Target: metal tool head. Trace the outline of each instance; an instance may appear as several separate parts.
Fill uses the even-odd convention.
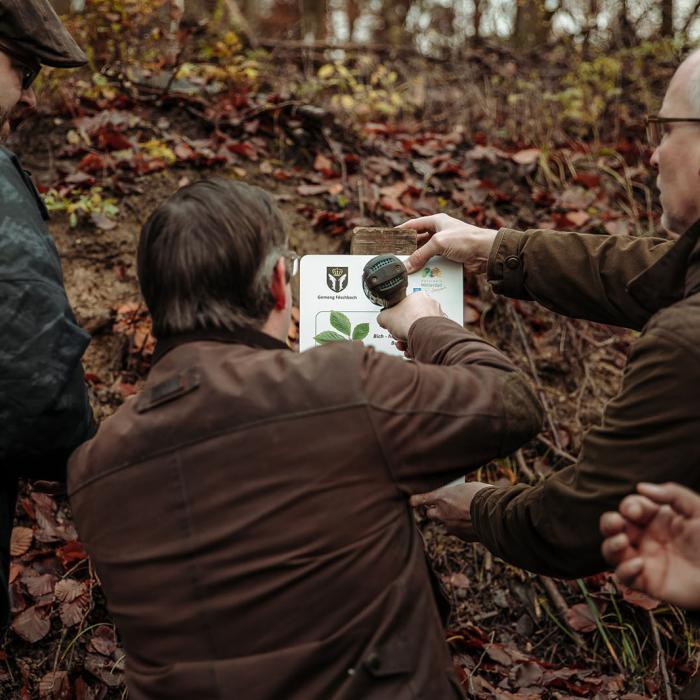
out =
[[[363,270],[363,289],[366,295],[374,304],[386,308],[396,305],[406,297],[406,291],[408,283],[408,275],[405,265],[393,254],[382,254],[371,259],[365,266]]]

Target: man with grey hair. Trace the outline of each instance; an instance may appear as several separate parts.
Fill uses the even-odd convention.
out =
[[[10,539],[19,477],[53,481],[64,481],[67,458],[74,448],[94,433],[94,426],[80,362],[90,336],[78,327],[65,293],[58,254],[45,224],[49,216],[30,178],[10,151],[0,145],[0,401],[0,606],[0,628],[8,622],[8,576]],[[58,19],[48,0],[0,0],[0,142],[8,135],[11,121],[19,121],[25,111],[35,108],[36,98],[32,84],[42,64],[58,67],[71,67],[85,64],[86,58]]]
[[[418,230],[422,247],[410,258],[408,267],[417,269],[431,256],[439,253],[473,268],[485,270],[495,292],[514,298],[535,300],[560,314],[642,331],[630,350],[620,393],[607,405],[603,421],[586,435],[578,461],[536,484],[494,488],[484,483],[463,484],[416,496],[412,503],[426,507],[428,517],[443,521],[462,538],[481,541],[498,556],[525,569],[560,577],[579,577],[606,569],[597,522],[605,511],[614,510],[639,481],[675,481],[700,490],[700,244],[700,53],[695,52],[682,63],[671,81],[659,115],[648,119],[655,149],[651,161],[657,172],[665,228],[680,235],[677,241],[534,230],[523,232],[505,228],[498,231],[478,228],[441,214],[408,222],[404,226]]]

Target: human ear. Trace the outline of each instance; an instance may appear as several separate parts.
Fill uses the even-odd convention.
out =
[[[287,304],[287,289],[286,268],[284,258],[280,258],[274,267],[271,286],[271,291],[275,301],[275,310],[282,310],[286,308]]]

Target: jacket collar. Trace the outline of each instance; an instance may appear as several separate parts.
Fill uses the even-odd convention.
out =
[[[628,292],[639,302],[651,309],[660,310],[700,290],[700,219],[679,238],[668,252],[651,266],[634,278],[628,285]]]
[[[158,340],[153,356],[152,365],[154,365],[168,353],[179,346],[187,343],[204,341],[246,345],[246,346],[263,349],[285,349],[290,350],[288,346],[279,340],[261,331],[251,328],[241,328],[231,331],[220,329],[201,330],[171,336]]]

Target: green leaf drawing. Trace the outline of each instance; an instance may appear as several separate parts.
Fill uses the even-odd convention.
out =
[[[324,331],[315,336],[314,339],[318,344],[322,345],[326,343],[344,341],[349,339],[333,331]]]
[[[368,336],[369,332],[369,323],[363,323],[356,326],[352,334],[352,340],[364,340]]]
[[[330,322],[335,329],[349,338],[351,334],[351,323],[349,319],[345,314],[335,311],[331,311]]]

